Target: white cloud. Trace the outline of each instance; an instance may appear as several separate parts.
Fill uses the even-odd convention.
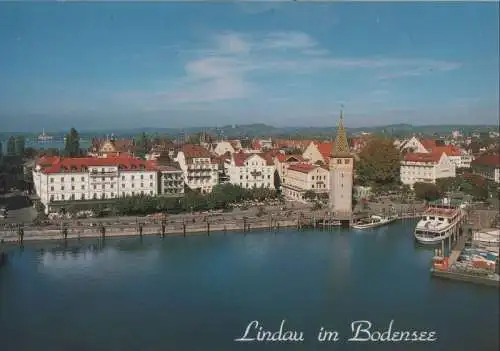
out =
[[[337,58],[306,33],[290,31],[251,35],[232,32],[221,33],[213,37],[205,48],[187,52],[189,57],[184,66],[184,76],[173,84],[174,88],[154,93],[157,105],[164,106],[187,103],[204,103],[243,99],[259,91],[253,76],[259,73],[267,76],[280,73],[288,73],[287,78],[299,74],[321,73],[340,69],[363,69],[370,70],[374,80],[386,80],[421,75],[439,71],[448,71],[458,68],[460,64],[453,62],[423,59],[379,58]],[[279,76],[275,76],[275,82],[279,81]]]

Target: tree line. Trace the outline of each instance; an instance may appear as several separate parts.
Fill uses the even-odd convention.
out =
[[[436,184],[428,183],[415,183],[414,186],[415,197],[422,200],[433,201],[441,198],[448,193],[463,193],[472,196],[473,200],[478,201],[486,201],[490,196],[494,196],[498,197],[500,195],[498,185],[491,181],[485,179],[478,175],[466,173],[461,176],[437,179]]]
[[[145,195],[121,197],[113,201],[111,205],[107,204],[83,203],[72,204],[64,207],[63,212],[74,214],[81,211],[92,210],[99,212],[103,214],[107,212],[116,215],[144,215],[162,212],[173,214],[188,212],[196,212],[214,210],[226,210],[237,204],[247,201],[257,201],[261,202],[272,200],[280,199],[280,196],[276,190],[267,188],[253,188],[249,189],[243,188],[238,185],[228,184],[222,184],[214,187],[212,192],[208,194],[202,194],[196,191],[188,191],[184,197],[173,197],[151,196]]]

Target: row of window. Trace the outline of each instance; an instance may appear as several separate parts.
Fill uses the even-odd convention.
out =
[[[66,198],[64,193],[60,195],[60,200],[64,201],[65,200],[77,200],[77,196],[80,200],[86,200],[86,197],[84,193],[83,193],[78,197],[77,194],[72,194]],[[114,198],[118,195],[114,193],[106,194],[108,193],[101,193],[99,197],[98,194],[94,193],[92,197],[92,199],[96,200],[97,199],[103,199]],[[140,194],[138,191],[137,195],[145,195],[147,194],[152,196],[155,192],[151,191],[149,193],[142,191],[140,191]],[[50,199],[51,202],[55,201],[55,196],[51,194]],[[122,192],[120,196],[124,197],[128,195],[126,192]],[[130,195],[135,196],[136,194],[133,190]]]
[[[322,180],[326,180],[326,174],[325,176],[315,176],[313,174],[312,179],[313,180],[315,180],[315,177],[316,177],[316,180]]]
[[[269,173],[274,171],[274,167],[268,166],[270,167],[263,167],[263,168],[258,171],[260,172],[262,172]],[[245,172],[247,173],[251,171],[248,169],[250,168],[245,168],[244,171]],[[254,172],[258,170],[253,169],[251,172]],[[243,171],[242,169],[241,171]]]
[[[265,167],[266,165],[266,164],[255,161],[251,162],[250,164],[250,162],[246,162],[246,164],[244,165],[249,166],[258,166]]]
[[[326,184],[316,184],[316,189],[320,189],[320,188],[324,189],[326,188]],[[314,190],[315,186],[313,183],[311,186],[312,190],[313,188]],[[343,187],[343,184],[340,185]]]
[[[60,182],[64,182],[65,177],[60,177]],[[52,176],[50,179],[50,183],[54,183],[54,179]],[[153,180],[153,174],[150,174],[149,179]],[[131,175],[131,180],[135,180],[135,176],[133,175]],[[83,175],[81,178],[81,181],[85,181],[85,177]],[[73,182],[75,181],[75,177],[71,177],[71,182]],[[121,176],[121,180],[125,180],[126,177],[125,176]],[[109,180],[112,181],[114,180],[114,177],[109,177]],[[144,179],[144,175],[140,175],[140,179]],[[106,177],[102,177],[102,181],[106,181]]]
[[[265,179],[265,175],[263,175],[262,174],[261,179]],[[243,178],[243,175],[240,175],[240,180],[244,179]],[[245,179],[249,179],[249,176],[247,175],[246,174]],[[267,175],[267,179],[270,179],[271,176],[269,175]],[[257,176],[254,176],[253,178],[254,180],[257,179]]]
[[[239,183],[240,187],[250,188],[248,187],[256,187],[256,185],[254,184],[251,186],[249,186],[249,183],[245,183],[245,185],[241,182]],[[263,183],[264,187],[268,187],[268,188],[272,185],[269,182],[267,183]]]
[[[101,189],[106,189],[106,185],[105,184],[101,184]],[[114,183],[110,183],[112,184],[109,184],[109,188],[114,188]],[[54,191],[54,186],[50,186],[50,191]],[[61,186],[61,189],[59,190],[63,191],[65,190],[65,186]],[[85,190],[85,186],[83,185],[81,185],[81,190]],[[93,187],[94,190],[97,189],[97,185],[94,184]],[[73,191],[75,190],[75,186],[71,186],[71,190]],[[131,187],[133,188],[136,186],[132,182]],[[153,183],[149,183],[150,188],[151,187],[153,187]],[[125,188],[125,184],[123,182],[122,184],[122,188]],[[143,182],[142,184],[141,182],[140,187],[143,188],[144,186]]]

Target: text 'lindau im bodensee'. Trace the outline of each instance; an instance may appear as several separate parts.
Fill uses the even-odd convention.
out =
[[[351,334],[346,338],[341,337],[339,332],[335,330],[329,330],[323,327],[320,327],[316,336],[317,342],[337,342],[341,341],[354,342],[434,342],[438,340],[436,331],[412,330],[396,330],[394,327],[394,320],[391,320],[385,328],[381,329],[375,328],[372,322],[365,320],[359,320],[351,322],[350,326]],[[304,342],[305,339],[304,332],[285,328],[286,320],[282,320],[278,330],[266,330],[259,321],[253,319],[247,326],[242,336],[234,340],[237,342],[289,342],[291,343]]]

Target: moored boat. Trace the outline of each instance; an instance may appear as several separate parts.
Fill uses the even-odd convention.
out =
[[[419,243],[426,244],[439,244],[443,240],[449,237],[452,233],[458,229],[457,227],[462,219],[465,215],[465,208],[461,207],[452,207],[446,206],[434,205],[427,208],[422,219],[417,223],[414,234],[415,238]]]
[[[370,217],[361,219],[354,224],[353,223],[352,228],[357,229],[369,229],[379,227],[393,222],[399,217],[395,216],[383,217],[377,215],[373,215]]]

